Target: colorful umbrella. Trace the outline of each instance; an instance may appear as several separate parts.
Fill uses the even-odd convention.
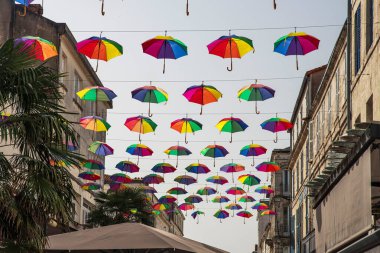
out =
[[[241,202],[247,203],[250,202],[254,202],[255,200],[254,198],[248,195],[244,195],[246,196],[241,196],[238,201]]]
[[[197,121],[194,120],[186,117],[187,118],[178,119],[172,122],[171,124],[171,128],[176,131],[180,133],[185,133],[185,143],[189,143],[187,141],[187,133],[193,133],[202,129],[202,124]]]
[[[214,158],[214,168],[215,166],[215,159],[219,157],[225,157],[225,156],[230,153],[222,146],[218,145],[209,145],[201,151],[201,154],[205,156]]]
[[[150,117],[152,116],[151,111],[151,103],[156,103],[156,104],[165,102],[165,104],[168,100],[168,94],[163,90],[155,86],[143,86],[132,91],[131,93],[133,98],[142,102],[148,103],[149,107],[148,108],[148,116]]]
[[[265,210],[269,208],[267,204],[258,202],[259,203],[254,204],[252,207],[252,209],[258,210],[260,211]]]
[[[66,143],[66,147],[68,151],[73,152],[77,150],[78,150],[78,146],[73,143],[74,142],[68,141],[70,142]],[[0,123],[2,119],[1,117],[1,113],[0,115]]]
[[[80,187],[84,190],[99,190],[101,188],[100,184],[92,183],[87,183],[83,185]]]
[[[270,194],[274,192],[274,191],[271,187],[267,186],[259,186],[261,187],[257,187],[255,190],[255,192],[262,194]]]
[[[104,170],[105,168],[102,162],[94,160],[86,160],[88,161],[84,162],[83,167],[88,168],[86,169],[97,170]]]
[[[240,217],[243,217],[244,219],[244,225],[245,223],[245,219],[247,218],[251,218],[253,215],[248,211],[241,211],[236,214],[236,215]]]
[[[188,210],[192,210],[196,208],[195,207],[193,204],[189,203],[183,203],[179,205],[178,208],[179,209],[183,211],[186,211],[186,215],[187,217],[187,212]]]
[[[134,173],[139,172],[140,168],[135,164],[133,162],[127,161],[120,161],[116,166],[116,168],[122,171],[130,173]]]
[[[240,58],[252,50],[254,53],[254,48],[252,42],[249,38],[229,34],[228,36],[223,36],[216,40],[211,43],[207,46],[209,53],[218,56],[222,58],[231,58],[231,66],[226,69],[232,72],[233,66],[232,58]]]
[[[19,16],[26,16],[27,7],[26,9],[26,7],[30,5],[34,0],[17,0],[15,1],[23,5],[24,7],[24,11],[23,13],[19,12],[18,13]]]
[[[10,113],[4,112],[0,112],[0,122],[7,120],[11,115]]]
[[[154,132],[157,126],[157,125],[154,121],[147,117],[142,116],[139,116],[135,117],[127,118],[124,125],[131,131],[140,133],[139,134],[139,140],[141,144],[141,134],[145,134],[147,133]]]
[[[170,164],[168,163],[159,163],[157,164],[151,169],[153,172],[166,174],[167,173],[172,173],[176,171],[176,168]]]
[[[115,181],[113,182],[122,183],[124,184],[132,182],[132,179],[128,176],[122,173],[117,173],[110,176],[111,180]]]
[[[91,59],[96,59],[97,61],[96,67],[95,71],[99,70],[98,69],[99,60],[108,61],[114,58],[123,54],[123,47],[115,41],[105,38],[107,37],[102,37],[102,32],[99,37],[94,36],[82,41],[77,43],[77,51],[80,53],[85,55]]]
[[[179,183],[180,184],[189,185],[193,184],[197,182],[197,179],[194,178],[190,176],[186,175],[180,175],[182,176],[177,176],[174,180],[174,181]]]
[[[232,134],[236,132],[240,132],[245,130],[248,126],[248,125],[238,118],[231,117],[229,118],[225,118],[219,121],[219,122],[216,126],[220,132],[227,132],[231,133],[231,136],[230,143],[232,143]]]
[[[100,117],[96,116],[88,116],[80,119],[80,124],[84,129],[91,130],[97,132],[106,132],[111,127],[105,120]]]
[[[178,157],[181,156],[187,156],[191,154],[192,154],[192,152],[186,148],[182,146],[180,146],[176,145],[178,146],[173,146],[168,149],[164,151],[168,156],[172,155],[176,156],[176,167],[178,167]]]
[[[132,155],[138,156],[138,158],[137,165],[139,162],[139,157],[151,156],[153,153],[153,152],[148,146],[141,144],[131,144],[126,150],[126,152]]]
[[[165,74],[165,69],[166,59],[177,59],[187,55],[187,46],[181,41],[170,36],[166,36],[166,31],[164,36],[157,36],[147,41],[142,44],[143,52],[152,56],[158,59],[164,59],[163,72]]]
[[[56,56],[58,55],[57,49],[53,43],[49,41],[39,37],[30,36],[26,36],[16,39],[15,42],[14,42],[16,46],[22,46],[21,50],[23,51],[26,50],[29,54],[30,52],[31,56],[38,60],[43,61]]]
[[[170,195],[165,195],[161,197],[158,200],[159,203],[168,204],[169,204],[173,203],[177,201],[177,198],[174,197]]]
[[[78,177],[86,180],[95,181],[99,180],[101,178],[100,175],[99,175],[94,172],[90,171],[85,171],[87,172],[83,172],[78,175]]]
[[[191,195],[187,197],[183,200],[187,203],[199,203],[203,201],[202,197],[201,197],[197,195]]]
[[[167,193],[177,195],[177,196],[179,195],[183,195],[188,193],[184,188],[178,187],[174,187],[170,189],[167,192]]]
[[[227,208],[225,209],[234,210],[239,210],[243,209],[242,206],[236,203],[231,203],[225,207]]]
[[[197,219],[197,224],[199,224],[199,216],[201,215],[205,215],[205,213],[201,211],[196,211],[194,212],[190,215],[194,218],[192,219]]]
[[[153,194],[158,192],[154,189],[154,188],[150,186],[144,185],[143,187],[142,185],[142,189],[143,189],[145,193],[148,193]]]
[[[226,203],[230,201],[230,199],[228,197],[224,196],[216,196],[213,200],[212,198],[212,202],[215,203],[219,203],[220,205],[220,209],[222,208],[221,203]]]
[[[213,86],[205,85],[204,85],[203,81],[202,84],[197,86],[192,86],[188,88],[187,89],[183,94],[183,95],[188,101],[193,103],[200,104],[201,106],[201,110],[200,114],[202,114],[203,110],[203,105],[205,105],[211,103],[216,102],[222,97],[222,93],[214,87]]]
[[[91,152],[97,155],[102,156],[112,155],[114,152],[113,148],[111,147],[107,144],[103,142],[97,141],[96,141],[90,145],[88,149]]]
[[[251,166],[254,166],[255,164],[254,158],[255,156],[259,156],[265,154],[267,151],[268,150],[264,147],[260,145],[256,144],[251,144],[243,147],[240,151],[240,155],[246,156],[247,157],[252,156],[252,162]]]
[[[256,168],[258,171],[265,172],[275,172],[280,170],[281,169],[279,165],[277,163],[273,162],[264,162],[256,166]]]
[[[206,196],[206,202],[208,202],[208,196],[218,193],[217,192],[214,188],[209,187],[205,186],[207,187],[200,188],[197,192],[197,194]]]
[[[275,90],[267,86],[260,84],[251,84],[251,85],[244,87],[238,91],[238,96],[239,100],[242,99],[248,101],[255,101],[255,108],[256,114],[260,114],[260,110],[258,112],[257,101],[263,101],[274,97],[275,93]]]
[[[237,195],[241,195],[246,194],[246,191],[240,187],[234,186],[236,187],[231,187],[228,189],[226,191],[227,194],[235,195],[235,203],[236,201],[236,197]]]
[[[222,219],[225,219],[229,217],[229,213],[227,211],[223,210],[219,210],[214,214],[214,218],[215,217],[220,220],[220,223],[222,223]]]
[[[197,174],[197,180],[199,174],[206,174],[210,172],[210,170],[206,165],[198,163],[195,163],[191,164],[185,168],[188,172]]]
[[[113,100],[113,99],[118,96],[110,89],[105,87],[97,86],[93,86],[84,89],[76,93],[78,97],[82,100],[91,101],[106,101],[108,102]]]
[[[234,163],[233,162],[228,164],[227,164],[221,167],[220,170],[221,171],[228,173],[232,173],[232,182],[234,182],[234,178],[233,173],[236,172],[240,172],[245,170],[245,167],[243,165]]]
[[[157,210],[152,210],[152,214],[155,215],[156,215],[156,216],[161,214],[161,211]]]
[[[276,52],[286,56],[292,55],[296,55],[296,66],[298,71],[298,55],[305,55],[313,51],[318,49],[320,41],[316,38],[303,32],[299,32],[295,31],[294,33],[290,33],[278,39],[274,44],[274,52]]]
[[[145,184],[154,184],[152,185],[157,184],[164,183],[164,178],[156,174],[150,174],[142,178],[142,182]]]
[[[262,212],[261,213],[260,215],[262,216],[267,215],[277,215],[277,213],[275,211],[271,210],[266,210]]]
[[[260,182],[261,180],[257,177],[251,174],[244,174],[246,175],[242,175],[238,177],[238,182],[239,180],[242,184],[247,185],[248,185],[248,190],[249,192],[249,187],[251,186],[260,184]]]
[[[212,183],[216,184],[216,190],[218,190],[218,185],[223,185],[227,183],[228,183],[228,181],[225,177],[217,175],[216,176],[212,176],[206,179],[206,181]]]
[[[275,117],[277,118],[272,118],[263,122],[261,125],[262,129],[263,129],[276,133],[276,138],[274,141],[276,144],[278,140],[278,136],[277,133],[280,131],[287,131],[287,130],[292,128],[293,126],[293,124],[287,120],[282,118],[279,118]]]
[[[170,207],[170,205],[165,203],[157,203],[155,204],[151,207],[155,210],[160,211],[164,211],[169,209]]]
[[[110,191],[123,191],[127,189],[129,187],[126,185],[127,184],[114,182],[110,184],[109,192]]]

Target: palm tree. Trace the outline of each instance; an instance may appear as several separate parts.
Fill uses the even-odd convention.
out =
[[[15,47],[12,39],[0,47],[0,112],[10,111],[12,115],[6,119],[0,120],[0,247],[11,245],[24,248],[26,252],[42,252],[46,242],[44,238],[47,223],[53,219],[59,224],[66,225],[71,221],[73,205],[72,201],[74,196],[71,180],[71,173],[65,168],[57,166],[62,162],[78,168],[82,157],[74,153],[69,152],[63,143],[76,142],[76,135],[71,123],[64,118],[65,110],[59,101],[63,98],[60,90],[59,75],[53,70],[35,61],[28,50]]]
[[[100,192],[96,194],[95,200],[96,202],[96,206],[90,213],[88,223],[94,226],[104,226],[129,222],[141,222],[147,225],[153,225],[152,223],[151,208],[150,203],[143,189],[135,187],[130,187],[123,190],[117,191]]]

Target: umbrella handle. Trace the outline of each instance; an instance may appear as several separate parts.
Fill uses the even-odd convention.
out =
[[[232,71],[233,69],[232,53],[232,38],[229,39],[230,51],[230,58],[231,62],[230,69],[228,66],[227,69],[228,71]]]
[[[188,144],[187,137],[187,132],[185,132],[185,143]]]
[[[299,70],[298,56],[298,54],[296,54],[296,69]]]
[[[277,7],[276,0],[273,0],[273,7],[276,11]]]
[[[166,58],[164,57],[163,71],[163,74],[165,74],[166,64]]]
[[[139,134],[139,141],[141,145],[141,131]]]
[[[188,0],[186,2],[186,14],[188,17],[190,13],[189,12],[189,5]]]
[[[255,165],[254,156],[252,156],[252,162],[251,166],[253,167]]]
[[[231,61],[230,67],[227,67],[228,72],[229,71],[232,71],[233,69],[233,65],[232,56],[231,59],[230,57]]]
[[[178,157],[177,155],[176,164],[176,168],[178,168]]]
[[[262,112],[258,111],[257,101],[255,101],[255,110],[256,114],[260,114]]]
[[[201,108],[200,115],[204,114],[203,113],[203,105],[201,105]]]
[[[151,117],[154,115],[151,113],[151,104],[149,100],[148,107],[148,116]]]
[[[234,175],[232,171],[232,183],[234,183]]]
[[[19,16],[23,16],[22,17],[26,16],[27,9],[25,5],[24,6],[24,12],[22,13],[19,11],[17,12]]]
[[[231,130],[231,134],[230,143],[234,142],[233,141],[232,132]]]
[[[102,0],[101,14],[104,16],[105,15],[104,6],[104,0]]]
[[[274,140],[273,139],[274,143],[276,143],[278,142],[278,135],[276,131],[276,136]]]

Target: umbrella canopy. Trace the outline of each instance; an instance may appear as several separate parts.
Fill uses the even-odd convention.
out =
[[[178,208],[179,209],[183,211],[186,211],[194,209],[195,207],[193,204],[189,203],[183,203],[179,205]]]
[[[228,183],[228,181],[225,177],[217,175],[218,176],[212,176],[206,179],[206,181],[211,183],[223,185],[227,183]]]
[[[148,146],[141,144],[131,144],[126,150],[126,152],[132,155],[138,156],[138,158],[137,165],[139,161],[139,157],[151,156],[153,153],[153,152]]]
[[[214,188],[210,187],[206,187],[208,186],[198,189],[197,194],[206,196],[206,202],[208,202],[208,196],[212,195],[217,193],[217,192]]]
[[[231,203],[225,207],[227,208],[225,209],[234,210],[239,210],[243,209],[242,206],[236,203]]]
[[[236,195],[241,195],[246,194],[246,191],[240,187],[234,186],[236,187],[231,187],[228,189],[226,191],[227,194],[235,195],[235,202],[236,200]]]
[[[231,62],[231,66],[226,69],[231,72],[233,68],[232,58],[241,58],[250,51],[254,52],[254,48],[252,42],[249,38],[244,37],[235,35],[230,35],[226,36],[222,36],[218,39],[214,41],[207,46],[209,53],[218,56],[222,58],[230,58]]]
[[[0,112],[0,122],[7,120],[11,115],[10,113],[4,112]]]
[[[232,162],[232,163],[227,164],[221,167],[220,170],[221,171],[228,173],[232,173],[232,182],[234,182],[234,178],[233,173],[236,172],[240,172],[245,170],[245,169],[244,165],[239,164],[235,163]]]
[[[118,96],[110,89],[105,87],[97,86],[93,86],[84,89],[76,93],[78,97],[82,100],[91,101],[111,101]]]
[[[145,134],[147,133],[154,132],[157,126],[157,125],[154,121],[147,117],[142,116],[139,116],[135,117],[127,118],[124,125],[131,131],[139,133],[139,140],[141,144],[141,134]]]
[[[191,164],[185,168],[188,172],[197,174],[197,180],[199,174],[206,174],[210,172],[210,170],[206,165],[198,163],[195,163]]]
[[[111,147],[107,144],[103,142],[97,141],[96,141],[90,145],[88,149],[91,152],[97,155],[101,156],[105,156],[112,155],[114,152],[113,148]]]
[[[188,101],[193,103],[200,104],[201,106],[201,110],[200,114],[202,114],[203,110],[203,105],[216,102],[222,97],[222,93],[214,87],[209,85],[204,85],[204,83],[200,84],[202,85],[197,85],[189,87],[183,94],[183,95]]]
[[[241,196],[238,200],[240,202],[246,203],[250,202],[254,202],[255,200],[252,196],[246,195],[245,196]]]
[[[229,213],[227,211],[223,210],[219,210],[214,214],[214,218],[215,216],[218,220],[219,218],[221,223],[223,218],[224,219],[225,219],[229,217]]]
[[[97,132],[106,132],[111,127],[105,120],[100,117],[96,116],[88,116],[80,119],[80,124],[84,129],[91,130]]]
[[[252,207],[252,209],[258,210],[262,211],[260,210],[265,210],[269,208],[267,204],[258,202],[259,203],[254,204]]]
[[[275,90],[267,86],[260,84],[251,84],[251,85],[244,87],[238,91],[238,98],[247,101],[255,101],[255,108],[256,114],[260,114],[260,110],[259,112],[257,106],[257,101],[263,101],[274,97],[275,93]]]
[[[140,168],[135,164],[133,162],[127,161],[120,161],[116,166],[116,168],[122,171],[130,173],[134,173],[139,172]]]
[[[100,184],[92,183],[87,183],[83,185],[80,187],[84,190],[98,190],[102,187],[101,186]]]
[[[197,179],[194,178],[190,176],[186,175],[179,175],[181,176],[177,176],[174,180],[174,181],[179,183],[180,184],[189,185],[193,184],[197,182]]]
[[[115,182],[120,183],[124,183],[124,184],[132,182],[132,179],[128,176],[122,173],[116,173],[110,176],[111,180],[113,180]]]
[[[176,168],[170,164],[168,163],[159,163],[157,164],[151,169],[153,172],[166,174],[167,173],[172,173],[176,171]]]
[[[31,54],[31,56],[38,60],[43,61],[49,59],[58,55],[57,49],[53,43],[49,41],[39,37],[30,36],[26,36],[16,39],[15,42],[14,42],[16,46],[21,46],[22,51],[26,50],[27,52]]]
[[[91,59],[97,59],[96,70],[97,72],[98,68],[98,64],[99,60],[108,61],[114,58],[123,54],[123,47],[115,41],[108,39],[100,35],[99,37],[94,36],[82,41],[77,43],[77,51],[80,53],[85,55]]]
[[[188,193],[184,188],[178,187],[174,187],[170,189],[167,192],[167,193],[177,195],[183,195]]]
[[[219,122],[216,126],[220,132],[226,132],[231,133],[231,136],[230,143],[232,143],[232,134],[236,132],[240,132],[245,130],[248,126],[245,122],[238,118],[230,117],[229,118],[225,118],[219,121]]]
[[[158,200],[159,203],[168,204],[169,204],[173,203],[177,201],[177,198],[174,197],[170,195],[163,195],[165,196],[161,196]]]
[[[157,203],[155,204],[151,207],[155,210],[161,211],[165,211],[169,209],[170,209],[170,205],[166,203]]]
[[[271,187],[267,186],[260,186],[256,188],[255,191],[256,192],[262,194],[270,194],[274,192],[274,191]]]
[[[255,163],[254,158],[255,156],[259,156],[265,154],[267,151],[268,150],[264,147],[260,145],[256,144],[251,144],[243,147],[240,151],[240,155],[246,156],[247,157],[252,156],[252,164],[250,165],[254,166]]]
[[[156,104],[165,102],[165,104],[168,100],[168,96],[167,92],[158,87],[154,86],[143,86],[132,91],[131,93],[133,98],[142,102],[148,103],[149,104],[148,111],[148,116],[152,116],[151,112],[150,114],[150,109],[151,103],[156,103]]]
[[[171,124],[171,128],[176,131],[182,134],[183,133],[185,133],[185,143],[189,143],[187,141],[187,133],[193,133],[197,131],[202,130],[202,124],[199,122],[190,118],[181,118],[183,119],[178,119],[172,122]]]
[[[203,201],[202,197],[201,197],[197,195],[191,195],[187,197],[183,200],[187,203],[199,203]]]
[[[248,218],[248,219],[252,217],[253,216],[252,213],[251,213],[248,211],[241,211],[236,214],[236,215],[240,217],[243,217],[244,219],[244,225],[245,223],[245,219]]]
[[[213,203],[225,203],[230,201],[230,199],[228,197],[224,196],[216,196],[215,198],[211,200]]]
[[[28,6],[35,0],[17,0],[15,1],[23,5]]]
[[[275,117],[267,120],[260,124],[262,128],[263,129],[276,133],[276,137],[274,141],[276,144],[278,140],[278,136],[277,133],[281,131],[287,131],[287,130],[292,128],[293,126],[293,124],[287,120],[282,118]]]
[[[83,163],[83,167],[88,168],[86,169],[97,170],[104,170],[105,168],[102,162],[94,160],[87,160],[87,161]]]
[[[110,184],[110,186],[109,190],[112,191],[123,191],[127,189],[128,188],[127,184],[115,182],[114,182]]]
[[[208,146],[204,148],[201,152],[201,154],[205,156],[214,158],[214,168],[215,166],[215,158],[222,157],[228,156],[226,155],[230,153],[222,146],[218,145],[208,145]]]
[[[316,38],[303,32],[298,32],[294,31],[296,32],[290,33],[280,38],[274,43],[274,52],[276,52],[286,56],[292,55],[296,55],[296,66],[298,71],[298,55],[305,55],[313,51],[318,49],[320,41]]]
[[[147,41],[142,44],[143,52],[152,56],[158,59],[164,59],[163,72],[165,74],[165,67],[166,59],[177,59],[187,55],[187,46],[181,41],[165,34],[165,36],[157,36]]]
[[[239,180],[242,184],[246,185],[251,186],[255,185],[260,184],[261,180],[257,177],[251,174],[244,174],[246,175],[242,175],[238,177],[238,182]]]
[[[148,175],[144,177],[143,176],[142,182],[145,184],[159,184],[164,182],[164,178],[156,174],[150,174]]]
[[[83,180],[95,181],[99,180],[101,177],[97,173],[90,171],[86,171],[81,173],[77,176],[80,178],[85,179]]]
[[[256,166],[256,168],[258,171],[265,172],[275,172],[280,170],[281,169],[279,165],[277,163],[273,162],[264,162]]]
[[[197,225],[199,222],[199,217],[200,215],[204,215],[206,214],[202,211],[198,211],[200,210],[194,212],[190,215],[194,218],[192,219],[197,219]]]
[[[268,215],[276,215],[277,213],[275,211],[271,210],[264,210],[266,211],[262,211],[260,214],[261,216]]]
[[[164,151],[168,156],[172,155],[176,156],[176,167],[178,167],[178,157],[181,156],[187,156],[193,153],[188,149],[182,146],[180,146],[176,145],[178,146],[173,146]]]

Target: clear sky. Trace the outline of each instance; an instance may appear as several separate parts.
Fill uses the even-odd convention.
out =
[[[183,140],[183,136],[170,129],[170,122],[187,114],[205,124],[203,130],[194,136],[189,136],[190,143],[186,145],[194,154],[181,162],[177,172],[172,175],[165,176],[167,183],[156,187],[161,195],[170,188],[176,186],[173,182],[174,177],[184,173],[187,165],[198,160],[208,165],[212,171],[208,176],[216,174],[222,165],[234,160],[245,165],[247,171],[251,171],[265,181],[266,175],[258,172],[250,166],[250,161],[239,155],[239,149],[253,141],[268,148],[268,153],[257,159],[258,163],[269,159],[272,148],[284,148],[289,146],[289,136],[284,133],[279,135],[280,141],[275,145],[272,140],[274,135],[260,128],[259,124],[278,113],[278,116],[290,119],[292,111],[305,71],[326,64],[341,28],[341,26],[297,28],[321,39],[320,49],[304,57],[300,57],[300,71],[296,70],[294,57],[286,57],[273,52],[273,41],[295,29],[238,30],[231,33],[252,38],[256,50],[255,54],[249,53],[243,59],[234,61],[234,70],[230,73],[226,69],[230,61],[208,54],[206,45],[221,36],[228,34],[228,29],[245,28],[269,28],[335,25],[342,25],[346,17],[346,0],[277,0],[278,9],[274,12],[271,0],[190,0],[190,16],[185,16],[185,0],[105,0],[106,16],[100,15],[100,1],[92,0],[45,0],[45,16],[57,22],[66,22],[78,41],[93,36],[98,36],[100,31],[104,31],[102,35],[119,42],[124,46],[124,55],[105,63],[101,62],[98,73],[105,86],[112,88],[119,96],[114,101],[114,109],[109,111],[108,121],[112,126],[107,136],[107,142],[115,148],[115,155],[106,160],[107,173],[115,173],[114,165],[118,162],[129,158],[125,151],[126,147],[138,141],[138,135],[129,131],[124,125],[125,118],[147,112],[147,104],[131,99],[131,91],[152,81],[154,85],[161,87],[169,93],[169,102],[165,105],[153,105],[153,120],[159,125],[155,134],[143,135],[143,143],[151,147],[155,152],[153,157],[141,160],[142,173],[137,176],[148,174],[153,165],[165,159],[169,161],[163,150]],[[189,215],[185,223],[185,236],[236,253],[248,253],[252,251],[257,240],[257,213],[244,225],[241,217],[228,218],[221,223],[212,216],[218,208],[218,204],[206,203],[197,207],[206,212],[206,216],[202,217],[198,225]],[[189,55],[175,61],[168,59],[166,74],[162,75],[162,61],[142,53],[141,43],[159,34],[163,35],[163,30],[169,30],[168,34],[181,40],[188,45]],[[204,107],[205,115],[199,115],[199,106],[188,103],[182,95],[187,87],[199,84],[203,80],[216,80],[205,83],[215,86],[224,94],[220,102]],[[259,103],[261,114],[255,116],[253,103],[241,102],[237,99],[237,90],[254,81],[216,81],[217,80],[258,79],[258,82],[269,86],[276,90],[276,98]],[[234,135],[235,143],[229,144],[229,134],[219,134],[214,125],[221,119],[232,114],[242,119],[250,126],[245,132]],[[206,160],[200,154],[200,149],[215,142],[224,145],[230,153],[225,160],[217,160],[217,167],[213,167],[212,160]],[[200,176],[198,185],[187,188],[190,193],[205,185],[206,176]],[[195,30],[223,30],[225,31],[189,32],[170,32],[170,30]],[[129,30],[148,31],[153,32],[110,32]],[[229,184],[220,188],[221,192],[234,184]],[[166,82],[171,81],[196,81],[194,82]],[[260,195],[252,194],[259,200]],[[231,175],[224,175],[229,179]]]

